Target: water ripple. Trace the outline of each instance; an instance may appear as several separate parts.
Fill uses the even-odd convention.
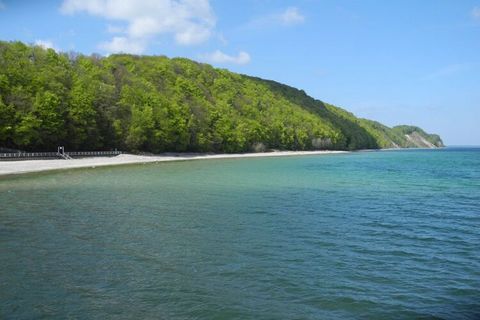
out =
[[[480,319],[480,150],[446,150],[357,153],[346,155],[188,162],[69,171],[2,179],[0,186],[0,318],[8,318],[192,319]]]

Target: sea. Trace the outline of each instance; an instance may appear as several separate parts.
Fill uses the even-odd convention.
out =
[[[457,147],[431,150],[370,151],[323,155],[185,161],[70,170],[0,177],[0,319],[480,319],[480,148]]]

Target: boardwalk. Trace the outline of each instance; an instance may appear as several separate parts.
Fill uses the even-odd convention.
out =
[[[123,153],[120,151],[82,151],[80,152],[66,152],[62,153],[56,152],[27,152],[5,153],[0,153],[0,160],[10,160],[33,159],[63,159],[74,158],[97,157],[106,157],[117,156]]]

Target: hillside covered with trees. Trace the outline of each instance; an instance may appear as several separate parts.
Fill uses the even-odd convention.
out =
[[[271,81],[238,74],[182,58],[171,59],[161,56],[112,55],[107,57],[60,53],[37,46],[31,46],[18,42],[0,42],[0,147],[34,151],[56,150],[57,145],[64,145],[67,150],[107,150],[116,149],[136,152],[141,151],[156,153],[169,151],[214,152],[238,152],[261,151],[273,149],[292,150],[336,149],[346,150],[425,146],[415,142],[424,139],[434,146],[443,146],[440,136],[427,134],[417,127],[405,126],[390,128],[377,122],[358,118],[342,109],[311,98],[303,91]]]

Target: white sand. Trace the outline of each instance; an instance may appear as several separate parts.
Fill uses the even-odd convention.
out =
[[[339,153],[345,153],[345,151],[277,151],[279,152],[257,153],[233,154],[182,154],[166,155],[144,156],[127,154],[123,154],[115,157],[105,157],[87,158],[68,160],[59,159],[49,160],[31,160],[9,161],[0,161],[0,175],[20,174],[25,173],[77,168],[92,168],[96,167],[126,164],[143,163],[173,161],[181,161],[190,160],[211,159],[241,158],[260,157],[296,156],[301,155],[319,155]]]

